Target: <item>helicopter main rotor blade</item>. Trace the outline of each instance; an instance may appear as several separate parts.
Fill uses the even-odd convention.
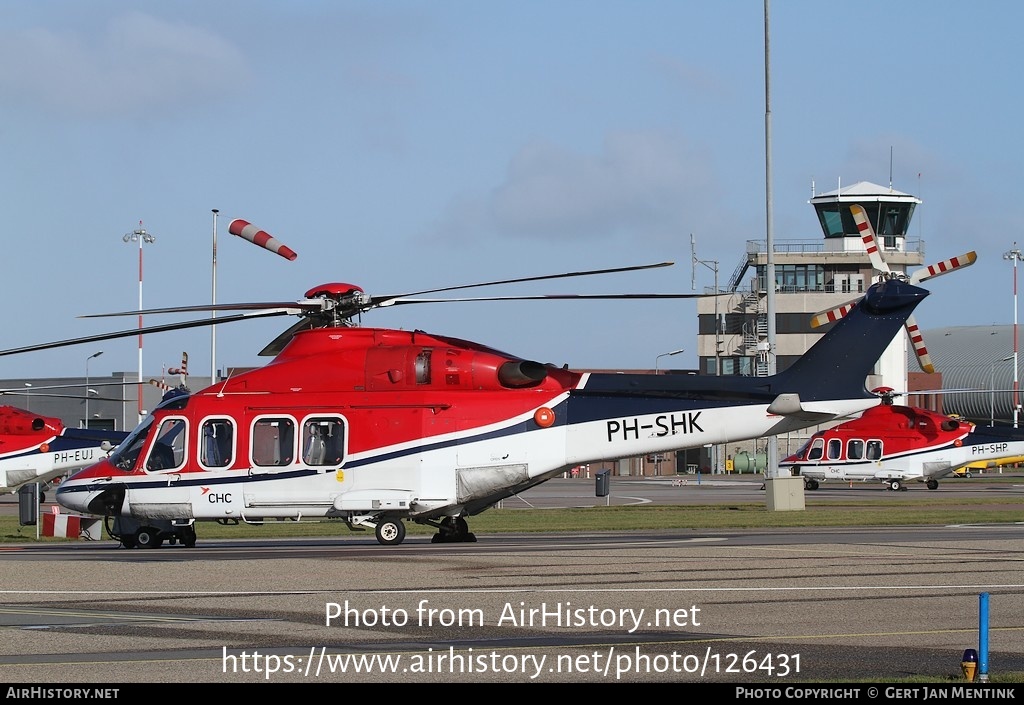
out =
[[[404,294],[370,297],[360,305],[354,307],[349,316],[377,307],[391,305],[393,300],[420,295],[506,284],[634,271],[671,266],[675,262],[668,261],[659,263],[573,272],[550,275],[543,275],[437,288]],[[325,310],[326,305],[323,299],[317,298],[291,302],[266,302],[203,304],[189,306],[157,308],[116,312],[110,313],[81,315],[77,318],[91,318],[213,311],[262,310],[288,308],[297,308],[295,314],[315,314]]]
[[[493,281],[473,284],[452,286],[425,290],[397,295],[371,297],[371,306],[380,306],[385,305],[385,301],[395,298],[400,298],[489,286],[526,282],[595,275],[660,268],[675,265],[672,261],[657,263],[596,270],[588,270],[551,275],[544,275]]]
[[[676,294],[667,293],[633,294],[562,294],[540,295],[518,295],[483,297],[469,297],[434,299],[412,298],[399,297],[385,300],[379,307],[388,307],[393,305],[423,303],[445,303],[487,301],[556,300],[605,300],[628,299],[689,299],[715,296],[715,294],[698,294],[694,293]]]
[[[300,312],[293,306],[289,308],[283,308],[271,311],[260,311],[232,316],[189,321],[146,327],[95,335],[4,350],[0,350],[0,356],[50,349],[144,334],[177,330],[198,327],[214,325],[242,320],[249,320],[255,318],[288,315],[295,315]]]
[[[77,316],[77,318],[93,318],[146,315],[153,314],[218,311],[284,309],[288,308],[295,309],[293,316],[305,312],[319,312],[323,307],[323,302],[319,300],[299,300],[301,301],[204,304],[189,306],[147,309],[97,314],[85,314]]]
[[[87,397],[80,394],[39,393],[34,392],[30,393],[33,398],[40,397],[47,397],[86,400]],[[106,397],[92,395],[87,398],[91,401],[101,401],[124,402],[125,400],[120,398]],[[0,396],[8,395],[13,396],[25,396],[25,391],[0,391]],[[132,386],[138,385],[138,382],[133,382]]]

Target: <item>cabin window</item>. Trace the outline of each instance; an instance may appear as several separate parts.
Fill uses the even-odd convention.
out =
[[[345,442],[345,429],[343,421],[336,417],[313,417],[306,420],[303,425],[302,437],[303,463],[312,466],[327,466],[336,467],[342,464],[344,458]]]
[[[221,468],[228,467],[233,463],[234,443],[234,425],[232,419],[220,418],[208,419],[203,422],[199,455],[201,464],[208,468]]]
[[[294,455],[295,423],[292,418],[284,417],[276,418],[262,418],[256,421],[253,427],[252,440],[252,463],[257,466],[283,466],[288,465],[293,461]]]
[[[807,460],[820,460],[823,454],[824,444],[823,439],[818,438],[813,441],[807,455]]]
[[[828,443],[828,460],[837,460],[841,458],[842,448],[842,441],[839,439],[830,439]]]
[[[859,439],[852,439],[848,441],[847,448],[847,458],[850,460],[859,460],[863,458],[864,450],[864,442]]]
[[[867,460],[878,460],[882,458],[882,441],[878,440],[871,440],[867,442],[866,453]]]
[[[158,472],[172,470],[179,468],[185,463],[185,452],[186,427],[184,419],[167,419],[161,423],[146,463],[146,470],[150,472]]]

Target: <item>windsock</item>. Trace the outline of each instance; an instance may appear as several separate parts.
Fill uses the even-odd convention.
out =
[[[297,254],[288,247],[264,231],[259,229],[247,221],[240,219],[235,219],[229,225],[229,233],[241,237],[257,245],[273,252],[291,261],[297,259]]]

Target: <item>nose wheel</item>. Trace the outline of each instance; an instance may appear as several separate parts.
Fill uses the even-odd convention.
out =
[[[406,528],[404,523],[401,519],[385,518],[378,522],[375,529],[375,534],[379,543],[383,545],[398,545],[404,540],[406,533]]]

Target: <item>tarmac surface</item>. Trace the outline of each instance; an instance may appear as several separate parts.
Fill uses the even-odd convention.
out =
[[[0,545],[0,682],[23,684],[315,684],[344,682],[420,684],[499,683],[740,683],[785,685],[918,678],[937,683],[965,683],[960,666],[965,648],[978,650],[987,677],[1024,672],[1024,516],[1021,523],[990,525],[479,535],[477,543],[437,544],[411,534],[401,546],[382,547],[370,536],[347,533],[338,538],[201,541],[195,548],[121,549],[112,541]],[[534,505],[628,503],[694,494],[695,487],[661,480],[615,478],[610,499],[594,497],[592,480],[552,480],[523,498]],[[758,478],[722,478],[722,486],[702,477],[701,495],[765,497]],[[899,494],[875,486],[826,490],[908,497],[933,495],[921,486]],[[953,492],[983,492],[984,482],[950,480],[942,486]],[[1004,483],[989,491],[1024,492],[1024,483]]]

